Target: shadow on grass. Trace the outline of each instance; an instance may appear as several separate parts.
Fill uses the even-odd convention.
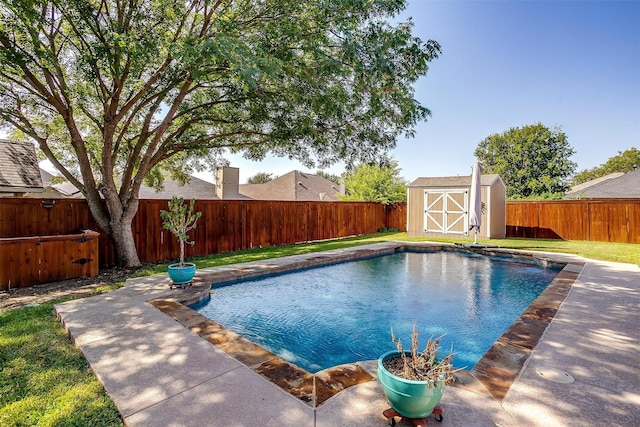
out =
[[[2,401],[0,408],[0,417],[3,425],[54,425],[58,426],[81,425],[121,426],[122,422],[117,409],[89,367],[81,352],[75,347],[52,312],[53,302],[15,310],[0,315],[0,394]]]

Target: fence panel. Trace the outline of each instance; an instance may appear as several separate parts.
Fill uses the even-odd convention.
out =
[[[532,203],[507,203],[506,216],[506,237],[513,237],[523,238],[527,237],[534,237],[537,226],[537,213],[536,206]]]
[[[374,232],[386,225],[385,207],[379,203],[356,202],[306,202],[239,200],[196,200],[195,210],[203,213],[197,227],[191,235],[196,244],[186,247],[186,256],[196,256],[222,252],[227,252],[256,247],[281,245],[316,240],[320,240]],[[167,209],[168,200],[140,200],[138,212],[132,225],[141,262],[155,261],[178,258],[179,247],[174,236],[162,228],[162,222],[159,212]],[[112,251],[110,247],[101,246],[101,250]]]
[[[588,220],[588,211],[581,202],[568,201],[560,203],[538,203],[536,206],[538,213],[538,219],[539,223],[536,238],[542,238],[576,240],[588,240],[588,228],[586,228]]]
[[[321,240],[321,232],[317,229],[317,225],[321,217],[320,205],[316,204],[309,204],[306,213],[307,218],[308,222],[306,226],[306,236],[308,241]]]
[[[640,214],[640,200],[636,204],[631,203],[609,202],[611,203],[598,202],[590,203],[590,215],[592,219],[591,226],[590,240],[619,242],[640,243],[640,230],[633,223],[637,224],[636,220]]]
[[[513,201],[507,202],[506,211],[507,237],[542,238],[629,243],[640,243],[640,199],[585,199],[581,200],[532,201]]]
[[[388,205],[385,208],[385,223],[387,228],[394,228],[400,231],[406,231],[407,227],[407,203],[398,203],[394,204]]]
[[[54,199],[50,200],[44,199],[20,198],[0,198],[0,237],[18,237],[72,234],[84,229],[98,229],[90,213],[86,201],[82,199]]]

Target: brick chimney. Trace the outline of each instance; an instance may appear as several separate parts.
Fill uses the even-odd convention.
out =
[[[230,200],[237,199],[240,197],[239,190],[239,168],[229,167],[220,167],[216,169],[216,194],[219,199],[225,199]]]

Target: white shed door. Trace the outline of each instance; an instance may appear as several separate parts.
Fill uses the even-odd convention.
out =
[[[468,235],[468,190],[425,190],[424,231],[446,234],[451,234]]]

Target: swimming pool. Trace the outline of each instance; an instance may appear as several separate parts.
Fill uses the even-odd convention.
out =
[[[472,368],[486,351],[556,276],[560,268],[544,268],[530,262],[455,252],[408,252],[320,267],[217,287],[208,302],[197,304],[192,308],[283,358],[311,372],[340,364],[373,359],[393,348],[390,338],[390,327],[408,346],[411,327],[415,320],[423,341],[430,337],[445,334],[442,343],[446,351],[453,345],[455,366]]]

